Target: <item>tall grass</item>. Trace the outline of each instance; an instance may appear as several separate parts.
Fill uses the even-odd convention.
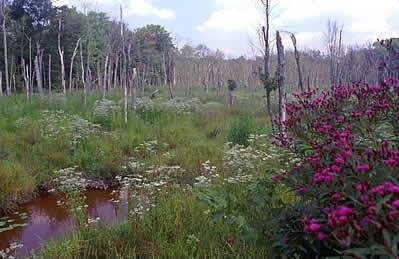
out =
[[[114,114],[110,121],[103,122],[101,132],[96,135],[91,135],[74,145],[70,145],[70,138],[66,135],[61,134],[54,138],[45,138],[40,133],[42,128],[51,126],[38,123],[44,110],[53,111],[63,111],[68,115],[76,115],[92,123],[98,123],[93,115],[94,103],[102,97],[96,93],[91,94],[84,106],[82,94],[77,93],[66,97],[54,96],[41,101],[34,97],[30,102],[22,95],[2,98],[0,102],[0,162],[7,163],[7,168],[12,166],[17,168],[26,175],[23,182],[19,180],[22,173],[17,174],[8,169],[3,169],[0,175],[3,179],[15,179],[11,181],[1,181],[5,183],[0,189],[0,211],[10,206],[22,196],[34,195],[39,186],[47,187],[51,182],[55,171],[67,167],[77,166],[90,177],[96,179],[108,179],[116,175],[122,164],[134,153],[134,149],[143,141],[156,139],[160,142],[169,144],[173,158],[167,159],[159,157],[160,162],[172,165],[181,165],[191,174],[197,174],[202,162],[210,160],[217,162],[221,160],[223,144],[227,141],[228,133],[232,123],[245,111],[258,128],[265,128],[266,119],[261,111],[261,97],[257,96],[252,100],[244,93],[234,109],[227,109],[223,102],[223,97],[217,97],[213,95],[199,95],[204,107],[199,112],[188,114],[179,114],[168,111],[142,111],[135,113],[129,112],[129,121],[127,129],[123,122],[123,117],[121,112]],[[114,92],[107,96],[118,104],[121,99],[121,93]],[[250,106],[255,102],[257,103],[256,109]],[[23,122],[23,126],[17,124]]]
[[[48,245],[41,253],[39,258],[55,258],[61,256],[66,258],[259,258],[267,256],[267,252],[262,248],[235,239],[233,231],[228,224],[219,223],[211,224],[207,212],[207,207],[193,194],[179,192],[170,197],[163,199],[160,203],[161,205],[142,218],[133,218],[127,223],[109,228],[91,229],[78,232],[63,242],[54,242]]]

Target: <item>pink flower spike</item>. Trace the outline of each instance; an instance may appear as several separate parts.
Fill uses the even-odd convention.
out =
[[[398,209],[399,209],[399,200],[396,200],[392,202],[392,206]]]
[[[336,164],[341,165],[345,163],[345,160],[341,157],[337,157],[335,160]]]
[[[370,166],[367,164],[361,164],[363,165],[359,165],[355,167],[355,170],[358,172],[365,172],[370,170]]]
[[[320,242],[321,241],[325,240],[326,237],[324,233],[320,232],[317,234],[317,238]]]
[[[313,232],[318,232],[320,229],[320,225],[316,223],[311,223],[309,226],[310,231]]]

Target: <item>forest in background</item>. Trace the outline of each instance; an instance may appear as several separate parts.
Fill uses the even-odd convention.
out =
[[[172,86],[184,87],[188,93],[193,87],[217,91],[227,91],[227,79],[233,79],[239,88],[257,89],[262,88],[263,68],[263,55],[262,51],[250,58],[246,57],[227,58],[223,51],[210,49],[205,45],[191,46],[186,44],[178,49],[170,32],[160,25],[149,25],[139,28],[130,29],[123,19],[122,8],[120,20],[112,20],[106,13],[93,11],[81,12],[75,8],[65,6],[57,7],[53,6],[51,0],[21,0],[9,1],[3,0],[0,13],[2,26],[0,55],[5,59],[0,65],[1,77],[0,95],[10,95],[17,92],[26,92],[29,98],[32,93],[55,92],[65,93],[74,89],[84,89],[87,93],[94,89],[108,90],[126,85],[131,95],[135,87],[141,94],[149,87],[169,86],[170,94],[173,98]],[[397,76],[399,63],[395,50],[399,48],[399,39],[383,40],[364,46],[345,46],[344,27],[330,20],[324,34],[326,50],[296,50],[296,44],[286,52],[286,82],[288,89],[296,88],[299,84],[312,88],[338,83],[350,83],[357,82],[373,84],[388,76]],[[271,71],[275,71],[277,66],[277,55],[271,50]],[[293,41],[283,43],[291,47],[295,39],[294,33],[282,32],[290,35]],[[259,46],[253,49],[262,49],[262,40],[259,40]],[[297,63],[302,75],[298,77]],[[271,42],[270,50],[275,45]]]

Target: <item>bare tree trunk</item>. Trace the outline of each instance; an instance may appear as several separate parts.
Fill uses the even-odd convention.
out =
[[[11,95],[10,83],[9,82],[8,62],[8,57],[7,40],[6,21],[6,2],[7,1],[3,0],[1,2],[1,12],[3,20],[2,22],[3,36],[4,55],[5,75],[6,88],[6,92],[8,96]]]
[[[229,107],[232,108],[234,104],[234,98],[233,91],[229,91]]]
[[[117,55],[115,63],[114,78],[113,82],[113,86],[114,88],[118,86],[118,70],[119,60],[119,56]]]
[[[277,30],[276,35],[277,56],[278,62],[277,71],[279,95],[279,101],[280,121],[281,133],[285,134],[285,130],[284,123],[286,120],[286,99],[285,78],[285,63],[284,46],[283,46],[279,31],[278,32]]]
[[[339,33],[339,37],[338,50],[336,64],[336,77],[335,81],[336,83],[340,83],[342,82],[341,77],[340,67],[340,63],[342,48],[342,37],[343,29],[341,28]]]
[[[13,90],[14,87],[14,93],[16,93],[16,87],[14,77],[15,79],[14,74],[14,56],[12,56],[11,59],[11,65],[9,73],[10,77],[9,76],[10,83],[10,87],[9,85],[10,91],[10,95],[12,94]]]
[[[137,107],[137,86],[136,82],[137,74],[137,69],[135,68],[133,68],[132,83],[131,88],[132,86],[132,101],[131,106],[133,111],[136,111]]]
[[[113,63],[110,55],[109,59],[108,72],[108,87],[107,89],[108,91],[113,88],[112,87],[113,81],[112,83],[113,75],[113,69],[112,71]]]
[[[40,74],[39,57],[40,56],[36,55],[34,62],[36,78],[37,85],[40,98],[43,99],[43,89],[41,73]]]
[[[2,81],[2,71],[0,71],[0,96],[3,96]]]
[[[294,49],[296,63],[297,67],[298,79],[298,83],[300,91],[303,92],[304,90],[303,80],[301,68],[300,62],[300,58],[299,53],[297,47],[297,43],[295,35],[292,33],[291,32],[291,37]]]
[[[263,80],[265,92],[266,100],[266,107],[268,115],[270,120],[272,131],[273,134],[277,133],[276,132],[274,124],[272,111],[271,108],[271,97],[272,85],[270,77],[270,43],[269,39],[270,25],[270,1],[272,0],[262,0],[265,10],[265,18],[266,24],[262,28],[264,44],[264,76]]]
[[[103,88],[102,87],[102,81],[101,70],[101,66],[100,61],[97,61],[97,89]]]
[[[66,95],[66,90],[65,73],[64,56],[64,52],[61,48],[61,32],[62,26],[61,19],[59,19],[58,34],[58,51],[60,56],[61,72],[61,85],[63,90],[63,94]]]
[[[14,88],[14,93],[16,94],[17,93],[16,86],[16,82],[15,75],[13,72],[12,77]]]
[[[71,94],[72,92],[72,82],[73,72],[73,68],[74,60],[76,56],[78,47],[79,47],[79,44],[81,40],[81,38],[79,38],[76,43],[71,59],[70,67],[69,80],[69,90]]]
[[[29,38],[29,72],[28,70],[29,74],[28,78],[29,80],[29,96],[31,99],[33,92],[33,74],[32,57],[32,40],[33,39]]]
[[[175,98],[172,87],[171,75],[170,74],[172,71],[172,69],[175,65],[173,60],[172,62],[172,58],[170,54],[168,53],[168,66],[167,72],[168,70],[167,77],[167,81],[168,87],[170,98],[170,99],[174,99]]]
[[[123,62],[123,66],[121,70],[122,74],[121,78],[121,82],[123,86],[124,92],[124,119],[125,125],[127,128],[128,124],[128,94],[126,78],[126,63],[125,42],[124,30],[125,30],[123,21],[123,17],[122,4],[120,7],[120,30],[122,41],[122,52]]]
[[[25,61],[22,57],[22,63],[21,65],[24,82],[26,93],[26,97],[28,101],[30,96],[29,89],[29,77],[28,66],[25,65]]]
[[[87,94],[86,90],[87,86],[86,88],[85,74],[85,70],[83,56],[83,50],[81,41],[79,42],[80,44],[80,53],[81,69],[81,73],[83,74],[81,74],[83,86],[84,94],[84,104],[86,105],[87,100],[86,95]]]
[[[106,55],[106,57],[104,67],[104,73],[103,86],[102,90],[103,94],[102,95],[102,99],[105,100],[107,87],[108,83],[108,73],[110,72],[107,72],[108,68],[108,63],[109,55]]]
[[[51,71],[52,60],[51,59],[51,54],[49,54],[49,62],[48,66],[49,64],[48,71],[48,83],[49,91],[49,95],[51,95],[52,91],[52,86]]]
[[[166,59],[165,50],[162,54],[162,60],[163,76],[164,81],[163,79],[163,81],[165,86],[167,85],[167,78]]]
[[[86,85],[85,89],[86,93],[90,92],[91,91],[92,81],[92,75],[90,65],[90,53],[91,52],[87,51],[88,52],[87,56],[86,73],[86,80],[85,78]]]

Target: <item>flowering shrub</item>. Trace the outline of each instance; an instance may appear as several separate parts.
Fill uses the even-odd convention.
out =
[[[305,251],[308,255],[314,253],[320,255],[322,251],[337,251],[341,254],[356,256],[387,256],[394,259],[399,253],[398,247],[399,239],[399,121],[399,86],[397,80],[389,79],[377,86],[360,85],[346,86],[333,86],[331,91],[325,91],[319,96],[315,96],[315,92],[306,92],[295,95],[297,100],[287,105],[288,118],[285,124],[288,136],[283,143],[302,155],[303,159],[290,173],[280,176],[281,181],[293,188],[301,199],[303,207],[295,216],[302,230],[283,227],[283,247],[297,247],[299,242],[310,244],[314,251]],[[291,253],[300,253],[298,248]]]
[[[200,100],[197,98],[179,98],[179,97],[172,99],[162,100],[156,99],[158,100],[153,100],[149,98],[146,97],[142,98],[138,98],[137,101],[138,111],[162,111],[175,112],[179,114],[182,114],[194,112],[200,109],[201,105],[202,107]]]
[[[100,125],[94,124],[83,118],[78,115],[72,115],[68,114],[61,110],[53,111],[44,110],[41,115],[40,120],[39,118],[40,132],[41,136],[46,139],[56,139],[62,136],[66,136],[69,140],[71,146],[74,147],[78,144],[84,139],[91,135],[98,134],[101,130]],[[26,127],[28,123],[26,119],[22,118],[16,122],[16,127]]]
[[[97,100],[94,105],[93,114],[93,116],[95,120],[95,122],[100,124],[104,126],[110,127],[112,119],[117,113],[121,111],[121,106],[119,105],[115,102],[107,99],[102,99],[104,100]]]

